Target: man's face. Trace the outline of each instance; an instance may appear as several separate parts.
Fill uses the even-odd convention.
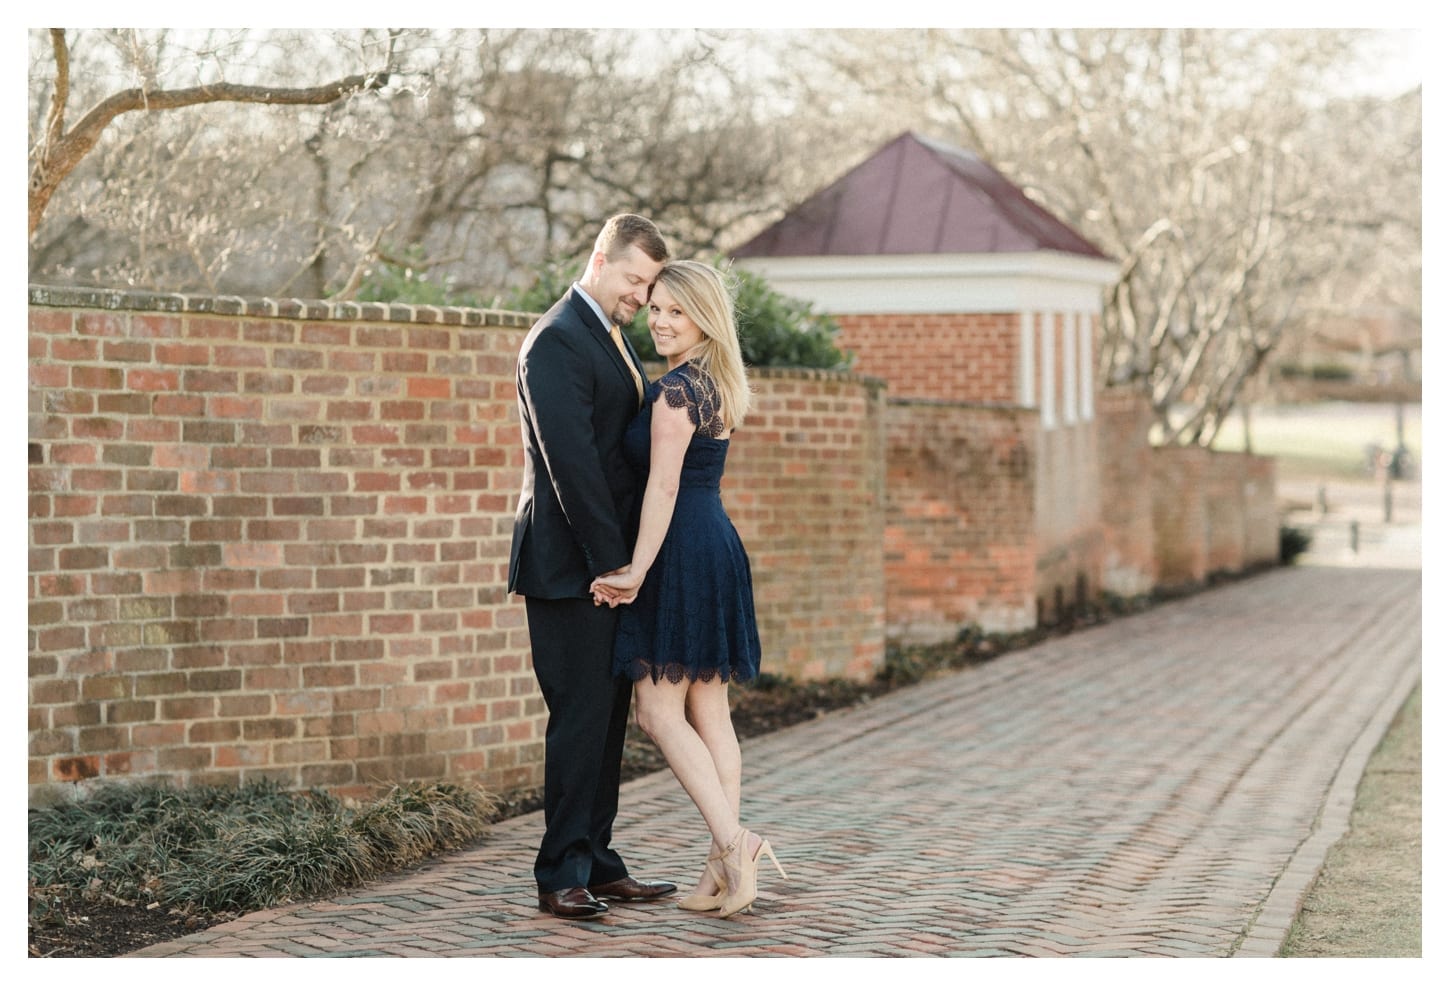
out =
[[[649,287],[665,264],[653,260],[637,246],[631,245],[621,257],[613,261],[596,252],[591,258],[590,270],[591,278],[582,284],[613,322],[622,327],[630,323],[639,309],[645,305]]]

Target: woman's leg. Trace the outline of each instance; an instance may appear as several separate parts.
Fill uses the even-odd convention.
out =
[[[739,743],[731,722],[726,683],[721,680],[692,682],[686,694],[686,716],[691,726],[709,751],[720,783],[734,816],[738,820],[740,804],[742,764]]]
[[[719,781],[734,818],[738,824],[741,793],[741,756],[738,740],[731,721],[725,680],[718,680],[693,682],[686,694],[685,713],[689,723],[709,751]],[[724,890],[723,869],[717,862],[715,869],[723,878],[717,881],[707,869],[695,887],[695,894],[708,895]],[[712,842],[709,851],[712,856],[725,845]]]
[[[739,753],[736,746],[734,757],[737,765],[733,774],[733,798],[729,795],[716,766],[715,753],[685,715],[687,694],[697,687],[713,687],[719,690],[722,704],[725,687],[723,683],[653,681],[647,677],[635,684],[636,714],[640,727],[659,747],[673,772],[698,809],[718,846],[727,846],[738,831]],[[718,745],[719,728],[712,713],[704,713],[707,731]]]

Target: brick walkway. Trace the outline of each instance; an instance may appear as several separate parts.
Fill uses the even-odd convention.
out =
[[[541,822],[536,814],[500,823],[481,846],[330,901],[265,911],[133,954],[148,956],[1272,956],[1329,847],[1342,834],[1365,761],[1420,673],[1421,579],[1417,557],[1402,567],[1333,564],[1283,569],[999,658],[984,666],[895,693],[864,706],[746,743],[745,821],[771,838],[791,880],[764,868],[755,913],[724,921],[664,905],[615,905],[606,920],[575,925],[535,911],[530,868]],[[704,857],[704,826],[667,771],[626,785],[616,839],[638,876],[693,884]]]

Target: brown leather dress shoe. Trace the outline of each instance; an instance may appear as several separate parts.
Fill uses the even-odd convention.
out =
[[[540,892],[538,896],[540,911],[549,913],[556,917],[573,920],[586,920],[600,918],[609,910],[608,905],[598,899],[582,886],[549,892]]]
[[[645,901],[657,899],[668,895],[676,891],[676,885],[663,881],[639,881],[631,877],[626,877],[607,883],[589,886],[588,891],[596,898],[605,898],[624,901]]]

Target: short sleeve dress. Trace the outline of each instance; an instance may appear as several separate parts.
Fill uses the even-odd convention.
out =
[[[720,500],[720,483],[729,446],[713,380],[692,363],[684,363],[651,384],[646,392],[643,409],[626,431],[623,451],[644,482],[649,472],[652,410],[659,398],[673,408],[685,407],[696,428],[684,456],[679,489],[670,525],[656,559],[632,604],[621,608],[613,659],[614,672],[637,682],[648,676],[655,680],[752,680],[759,672],[761,650],[756,621],[750,565],[742,543]]]

